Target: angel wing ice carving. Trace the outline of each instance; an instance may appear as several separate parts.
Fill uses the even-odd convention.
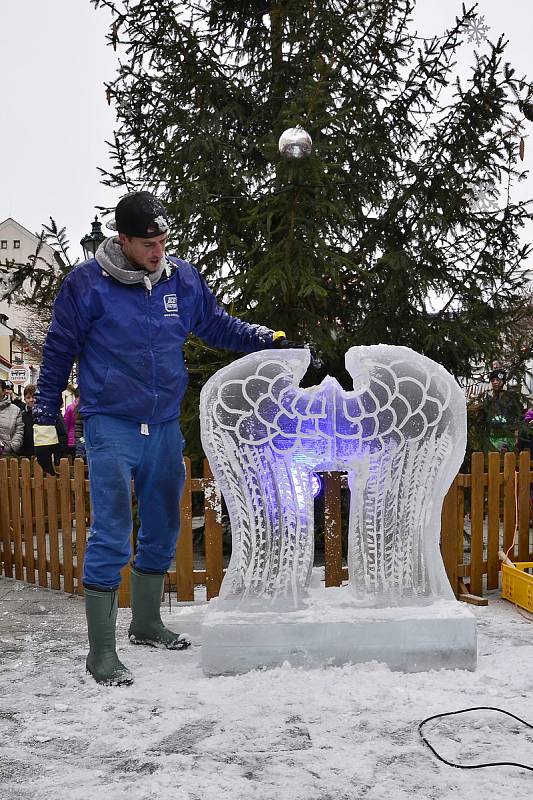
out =
[[[307,350],[264,351],[243,357],[217,373],[204,386],[201,396],[202,443],[229,509],[233,539],[232,557],[220,591],[220,607],[277,608],[298,607],[308,587],[314,552],[314,519],[311,474],[319,470],[348,470],[351,496],[348,551],[349,583],[360,604],[372,606],[428,602],[439,596],[452,597],[438,548],[442,500],[462,461],[466,440],[466,411],[464,395],[454,380],[439,364],[407,348],[380,345],[351,348],[346,355],[346,367],[353,380],[353,391],[347,392],[331,376],[315,387],[303,389],[298,385],[310,362]]]

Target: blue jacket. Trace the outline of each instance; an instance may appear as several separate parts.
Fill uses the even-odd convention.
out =
[[[220,307],[204,280],[193,266],[176,258],[166,260],[173,267],[169,278],[164,274],[150,292],[142,284],[126,285],[107,275],[94,259],[82,263],[68,274],[55,301],[52,320],[43,350],[34,417],[39,424],[54,424],[60,405],[62,392],[67,385],[74,361],[79,356],[80,413],[85,416],[97,413],[113,415],[141,423],[158,423],[177,418],[188,381],[182,346],[191,331],[212,346],[242,352],[251,352],[272,347],[272,331],[262,326],[249,324],[231,316]]]

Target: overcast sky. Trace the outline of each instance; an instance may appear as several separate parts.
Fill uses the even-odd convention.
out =
[[[97,205],[113,205],[122,193],[101,185],[98,167],[109,165],[106,139],[112,138],[115,112],[107,105],[104,83],[113,78],[118,58],[103,38],[108,30],[109,14],[103,10],[95,11],[89,0],[0,0],[0,65],[1,87],[0,162],[0,221],[10,216],[35,233],[52,216],[67,228],[73,257],[81,254],[79,240],[89,229]],[[494,41],[501,32],[509,38],[508,58],[522,75],[528,71],[533,80],[532,40],[533,22],[533,3],[529,0],[480,0],[479,10],[490,30],[489,35]],[[460,0],[419,0],[415,13],[416,25],[423,36],[443,32],[461,9]],[[460,68],[464,75],[475,45],[465,44]],[[533,166],[533,140],[532,136],[526,143],[525,168]],[[520,197],[533,197],[533,182],[531,178],[520,189]]]
[[[88,0],[0,0],[0,60],[2,119],[0,127],[0,221],[11,216],[34,233],[52,216],[59,225],[65,225],[71,242],[71,256],[81,255],[80,240],[90,229],[96,205],[113,205],[120,192],[101,185],[98,167],[109,164],[105,140],[112,137],[115,117],[106,100],[104,82],[112,79],[117,63],[116,55],[105,41],[110,15],[102,10],[96,12]]]

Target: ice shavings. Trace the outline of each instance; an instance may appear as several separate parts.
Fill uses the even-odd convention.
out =
[[[5,597],[14,580],[1,578],[0,620],[6,620],[0,634],[17,642],[18,653],[2,648],[2,668],[0,672],[1,796],[10,800],[64,798],[79,800],[100,796],[114,800],[169,800],[178,796],[187,800],[297,800],[409,800],[413,798],[527,797],[530,792],[531,774],[517,769],[457,770],[438,762],[416,735],[419,722],[431,714],[473,706],[499,706],[532,722],[529,706],[533,652],[530,626],[511,605],[490,595],[489,607],[472,607],[478,623],[480,660],[476,673],[457,670],[401,674],[376,663],[305,671],[289,665],[233,677],[205,678],[199,664],[201,638],[197,634],[189,651],[180,653],[136,647],[127,643],[130,610],[119,608],[117,643],[121,659],[135,672],[135,684],[121,689],[97,686],[85,673],[86,639],[83,599],[30,586]],[[439,752],[452,761],[507,759],[531,764],[531,739],[489,712],[431,725],[427,732]],[[166,625],[184,631],[193,617],[200,620],[208,605],[162,608]],[[34,596],[50,610],[47,618],[62,638],[50,640],[50,629],[42,625],[43,618],[25,614],[25,597]]]

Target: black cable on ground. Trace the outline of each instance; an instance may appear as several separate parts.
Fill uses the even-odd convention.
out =
[[[422,731],[423,726],[433,720],[469,712],[485,710],[495,711],[506,715],[510,717],[529,728],[533,729],[533,725],[527,722],[511,713],[499,708],[482,706],[462,709],[457,711],[447,712],[434,715],[423,720],[418,727],[418,731],[423,741],[432,752],[439,760],[448,765],[456,768],[465,769],[477,769],[486,767],[505,766],[512,766],[533,771],[533,766],[515,762],[501,761],[503,762],[490,762],[478,764],[469,764],[465,765],[449,761],[440,755],[425,737]]]

